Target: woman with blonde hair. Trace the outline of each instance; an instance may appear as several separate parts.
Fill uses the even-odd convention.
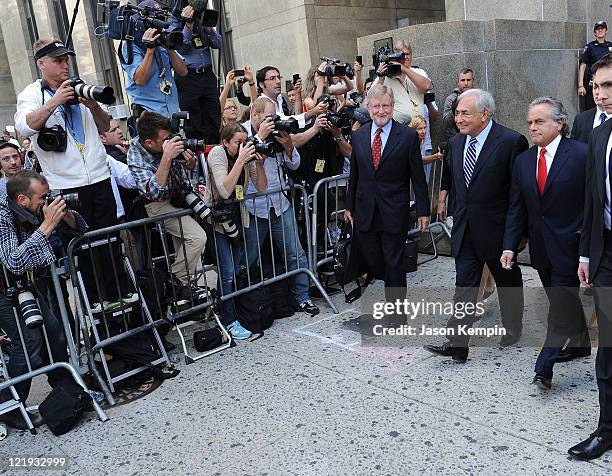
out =
[[[428,153],[424,148],[424,144],[426,136],[427,126],[425,118],[419,115],[413,117],[408,127],[415,129],[418,135],[421,146],[422,162],[423,160],[425,174],[427,182],[429,183],[431,169],[432,167],[432,163],[439,160],[442,160],[443,156],[440,152],[430,155],[425,155]]]

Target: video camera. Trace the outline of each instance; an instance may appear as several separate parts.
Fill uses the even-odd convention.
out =
[[[339,77],[346,76],[353,80],[354,76],[354,70],[352,66],[348,63],[341,63],[338,59],[325,56],[321,56],[320,59],[327,62],[327,64],[323,72],[319,71],[320,75],[328,77]]]
[[[216,27],[219,17],[219,12],[213,9],[207,9],[207,0],[190,0],[188,1],[182,0],[182,7],[189,5],[194,9],[194,16],[190,19],[183,18],[181,19],[187,23],[192,23],[196,22],[205,27]]]
[[[381,75],[392,77],[399,76],[401,73],[401,64],[395,64],[395,62],[400,63],[405,57],[405,53],[401,52],[393,52],[387,43],[373,54],[373,64],[376,70],[378,69],[381,63],[387,64],[387,69],[385,73],[381,73]],[[390,63],[394,61],[394,65]]]

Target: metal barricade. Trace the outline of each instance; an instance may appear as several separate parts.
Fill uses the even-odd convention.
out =
[[[63,268],[52,265],[47,268],[46,275],[44,269],[36,270],[36,275],[15,277],[2,268],[3,277],[8,289],[0,297],[0,328],[2,332],[2,341],[0,345],[0,354],[1,374],[0,389],[3,393],[4,402],[0,404],[0,414],[19,410],[31,433],[36,433],[25,407],[25,400],[29,391],[30,380],[45,373],[56,382],[69,376],[92,397],[92,404],[100,420],[105,422],[108,418],[86,385],[81,376],[87,369],[82,365],[73,338],[70,319],[67,312],[64,293],[57,294],[59,287],[60,277],[65,277]],[[6,437],[6,430],[0,432]]]
[[[310,299],[308,294],[309,280],[313,283],[322,297],[334,313],[338,312],[316,275],[311,271],[309,249],[304,250],[300,243],[298,230],[300,225],[297,215],[303,217],[303,224],[308,242],[310,242],[310,215],[307,209],[307,192],[301,185],[294,186],[265,192],[246,195],[243,200],[227,200],[223,202],[224,206],[238,205],[241,209],[241,213],[248,213],[249,227],[241,221],[232,236],[231,253],[221,256],[219,250],[228,248],[228,227],[219,222],[215,223],[215,231],[212,235],[217,263],[223,263],[219,278],[221,283],[219,295],[220,304],[226,308],[220,312],[232,313],[225,303],[230,303],[236,297],[262,287],[291,278],[293,294],[306,296]]]
[[[308,198],[312,203],[312,223],[310,255],[311,268],[314,273],[318,271],[319,267],[333,260],[333,246],[339,237],[339,221],[342,221],[345,208],[346,190],[349,174],[344,174],[322,179],[317,182],[313,189],[313,194]]]

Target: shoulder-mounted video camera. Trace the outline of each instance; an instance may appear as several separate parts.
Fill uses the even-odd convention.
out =
[[[389,77],[399,76],[401,73],[401,64],[395,64],[402,61],[405,57],[405,53],[401,52],[393,52],[387,43],[373,54],[373,64],[375,69],[377,70],[381,63],[387,64],[387,71],[379,74]]]
[[[346,76],[350,79],[354,79],[354,69],[352,65],[348,63],[344,63],[335,58],[325,56],[321,56],[320,59],[327,62],[327,63],[323,71],[319,71],[320,75],[328,77],[339,77]]]

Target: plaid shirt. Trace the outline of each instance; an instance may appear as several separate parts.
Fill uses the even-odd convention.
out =
[[[137,184],[139,190],[149,201],[161,201],[169,199],[178,191],[181,183],[189,180],[182,165],[176,161],[173,161],[167,179],[166,186],[162,187],[156,179],[155,174],[160,164],[161,158],[161,154],[157,156],[152,154],[145,149],[137,138],[133,138],[131,142],[127,157],[128,166]]]

